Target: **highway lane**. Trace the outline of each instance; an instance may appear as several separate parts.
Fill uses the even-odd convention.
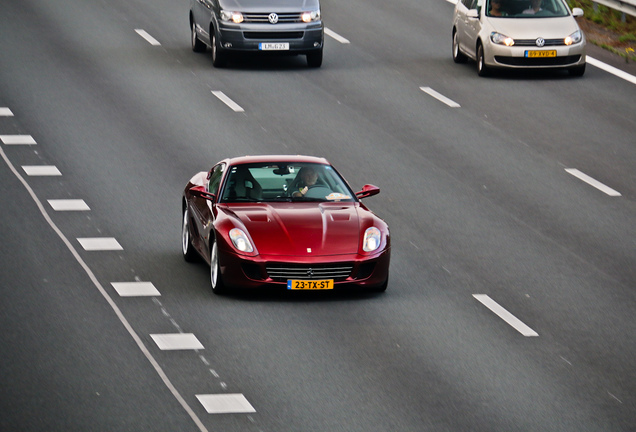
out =
[[[431,20],[430,14],[450,14],[449,4],[432,3],[425,9],[406,2],[396,7],[328,4],[323,9],[334,11],[328,25],[352,41],[351,47],[331,41],[323,69],[308,72],[302,59],[243,61],[230,70],[212,70],[209,58],[188,52],[183,3],[165,3],[151,9],[143,2],[75,6],[75,14],[35,1],[20,4],[38,24],[32,34],[20,34],[21,20],[1,23],[8,48],[3,53],[1,79],[3,102],[17,112],[17,132],[34,134],[37,146],[6,148],[15,164],[54,163],[65,174],[51,183],[35,180],[35,191],[44,197],[83,197],[91,206],[90,215],[52,214],[68,237],[107,235],[119,239],[124,252],[82,253],[100,281],[151,280],[163,294],[158,298],[113,298],[209,430],[574,430],[628,430],[633,410],[633,293],[633,176],[632,119],[620,114],[633,107],[633,88],[592,68],[581,81],[541,74],[478,79],[470,66],[453,65],[443,19]],[[258,295],[211,297],[205,266],[189,266],[179,259],[178,194],[190,175],[227,154],[297,152],[326,155],[357,188],[367,181],[381,185],[383,193],[368,204],[391,223],[395,245],[390,289],[382,296],[331,295],[324,300],[316,296]],[[257,411],[253,414],[207,415],[194,395],[201,393],[243,393]],[[160,352],[149,334],[174,331],[175,326],[195,334],[206,348],[201,352]],[[490,295],[538,332],[539,338],[525,338],[472,298],[481,292]],[[574,165],[623,192],[621,199],[607,197],[563,171]],[[368,25],[379,14],[415,36],[406,41],[396,25],[379,34]],[[451,109],[418,89],[429,85],[462,104],[460,109]],[[221,89],[246,110],[235,114],[210,93]],[[601,152],[594,145],[593,122],[611,126]],[[581,101],[611,98],[617,102],[603,110],[587,109]],[[154,48],[133,31],[141,26],[163,43]],[[162,408],[166,418],[185,416],[181,407]],[[538,115],[551,126],[538,130],[532,119]],[[109,429],[106,417],[99,416],[94,429]],[[42,223],[37,212],[28,212],[29,219]],[[404,40],[404,47],[396,50],[392,40]],[[15,281],[31,277],[11,274]]]

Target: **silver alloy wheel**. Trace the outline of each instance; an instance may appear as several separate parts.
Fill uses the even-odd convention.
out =
[[[188,221],[189,217],[187,208],[183,211],[182,234],[182,251],[184,256],[188,255],[190,244],[189,222]]]
[[[210,274],[211,284],[213,291],[217,289],[220,286],[219,281],[220,274],[219,273],[218,254],[218,250],[216,240],[211,248],[210,265]]]
[[[466,62],[467,58],[461,51],[460,52],[458,39],[457,32],[453,33],[452,47],[452,51],[453,59],[455,63],[462,63]]]

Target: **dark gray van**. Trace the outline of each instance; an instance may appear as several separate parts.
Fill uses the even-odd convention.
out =
[[[252,52],[271,53],[295,55],[306,55],[308,67],[320,67],[322,63],[324,38],[324,26],[322,22],[319,0],[191,0],[190,20],[192,49],[196,52],[203,52],[210,46],[212,53],[213,67],[223,67],[227,62],[229,53]]]

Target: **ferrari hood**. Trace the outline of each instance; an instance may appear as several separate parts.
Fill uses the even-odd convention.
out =
[[[307,203],[264,203],[256,205],[234,207],[230,210],[243,224],[246,228],[260,254],[269,255],[319,256],[357,253],[360,240],[358,206],[352,203],[342,204],[329,203],[325,204]]]
[[[491,26],[496,31],[514,39],[535,39],[539,37],[546,39],[551,39],[564,38],[570,35],[579,29],[574,18],[569,16],[565,17],[541,18],[488,18]]]

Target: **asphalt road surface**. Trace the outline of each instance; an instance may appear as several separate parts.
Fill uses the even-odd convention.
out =
[[[322,12],[328,30],[322,68],[307,69],[304,57],[238,59],[223,69],[213,69],[210,55],[190,51],[187,0],[5,0],[0,7],[0,238],[0,430],[5,431],[512,431],[628,431],[636,429],[636,89],[632,65],[623,65],[591,47],[590,57],[624,68],[632,75],[617,75],[590,63],[582,79],[558,72],[501,73],[487,79],[477,77],[474,63],[455,65],[450,57],[452,4],[442,0],[323,1]],[[386,293],[240,293],[224,296],[212,295],[206,265],[185,263],[180,252],[180,194],[190,176],[231,155],[288,153],[324,156],[358,189],[370,182],[383,191],[364,202],[391,225],[392,245],[391,279]]]

